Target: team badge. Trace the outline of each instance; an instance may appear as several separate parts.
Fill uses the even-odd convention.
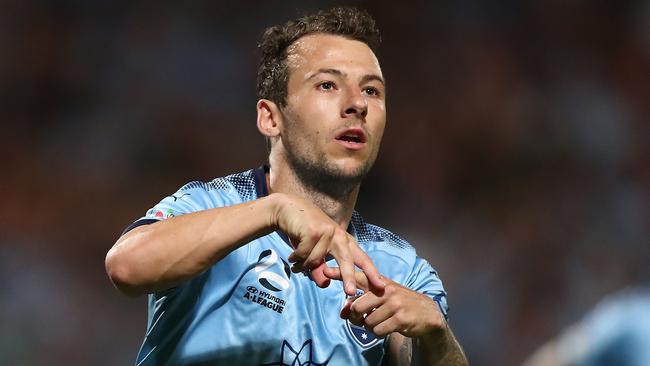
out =
[[[348,333],[357,344],[363,348],[368,348],[376,344],[379,340],[376,335],[364,328],[353,324],[348,320],[346,320],[346,326]]]
[[[380,340],[376,335],[365,328],[364,327],[353,324],[348,320],[346,320],[345,324],[348,335],[360,346],[365,349],[369,348],[376,344]],[[363,291],[357,290],[356,296],[359,296],[363,294]],[[347,301],[347,297],[344,303]]]

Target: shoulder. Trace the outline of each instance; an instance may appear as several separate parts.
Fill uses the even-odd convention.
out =
[[[192,181],[182,186],[178,192],[190,192],[188,191],[203,192],[213,194],[237,194],[244,200],[248,200],[256,198],[257,194],[256,187],[256,182],[253,169],[242,172],[236,173],[222,177],[215,178],[210,181]]]
[[[402,251],[415,253],[415,250],[411,244],[407,241],[391,231],[373,224],[367,223],[357,211],[354,210],[350,224],[353,233],[360,244],[378,243],[382,243],[391,247]]]
[[[257,198],[257,194],[255,174],[255,169],[242,172],[222,177],[216,178],[208,182],[200,181],[191,181],[185,184],[174,193],[165,197],[153,207],[147,211],[145,215],[139,220],[159,220],[180,215],[209,209],[233,205]]]
[[[222,177],[215,178],[210,181],[191,181],[180,188],[175,195],[169,196],[173,199],[175,197],[187,197],[189,200],[207,208],[212,207],[217,207],[230,204],[234,204],[255,199],[258,197],[258,191],[255,176],[255,170],[248,170],[246,171],[232,174]]]
[[[409,242],[391,231],[379,226],[372,224],[366,222],[356,210],[353,214],[350,225],[353,234],[361,246],[370,254],[376,254],[376,252],[383,252],[391,257],[396,261],[400,261],[411,267],[415,264],[417,257],[415,249]]]
[[[373,224],[366,223],[358,213],[354,212],[351,222],[351,228],[359,244],[371,258],[381,273],[409,288],[428,295],[440,302],[442,297],[446,296],[442,282],[436,270],[423,258],[418,256],[414,247],[406,240],[388,230]],[[443,313],[446,314],[446,304],[442,304]]]

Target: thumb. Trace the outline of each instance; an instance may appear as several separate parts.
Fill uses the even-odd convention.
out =
[[[330,268],[326,266],[325,262],[322,262],[320,265],[315,268],[311,270],[310,275],[311,278],[319,287],[324,288],[328,287],[330,283],[330,278],[327,277],[324,273],[325,270]]]

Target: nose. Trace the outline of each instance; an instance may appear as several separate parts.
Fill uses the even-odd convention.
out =
[[[368,112],[368,104],[366,99],[359,88],[348,88],[348,94],[349,96],[345,103],[346,103],[345,107],[343,110],[343,116],[341,117],[347,118],[353,116],[355,116],[360,119],[364,120]]]

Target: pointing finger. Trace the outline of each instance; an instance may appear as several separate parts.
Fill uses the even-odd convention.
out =
[[[344,289],[345,293],[351,296],[356,294],[356,290],[359,286],[356,282],[356,274],[354,270],[354,266],[351,262],[344,260],[338,260],[339,268],[338,266],[340,277],[344,284]]]
[[[353,248],[355,260],[355,264],[362,269],[366,276],[369,281],[370,286],[374,289],[378,290],[382,290],[385,288],[386,284],[383,278],[379,272],[376,268],[370,257],[358,246],[354,246]]]
[[[358,271],[354,271],[354,277],[356,281],[357,288],[358,288],[364,291],[369,291],[371,287],[368,279],[364,272]],[[333,280],[343,281],[343,277],[341,273],[341,269],[338,267],[326,267],[324,270],[324,275]]]

